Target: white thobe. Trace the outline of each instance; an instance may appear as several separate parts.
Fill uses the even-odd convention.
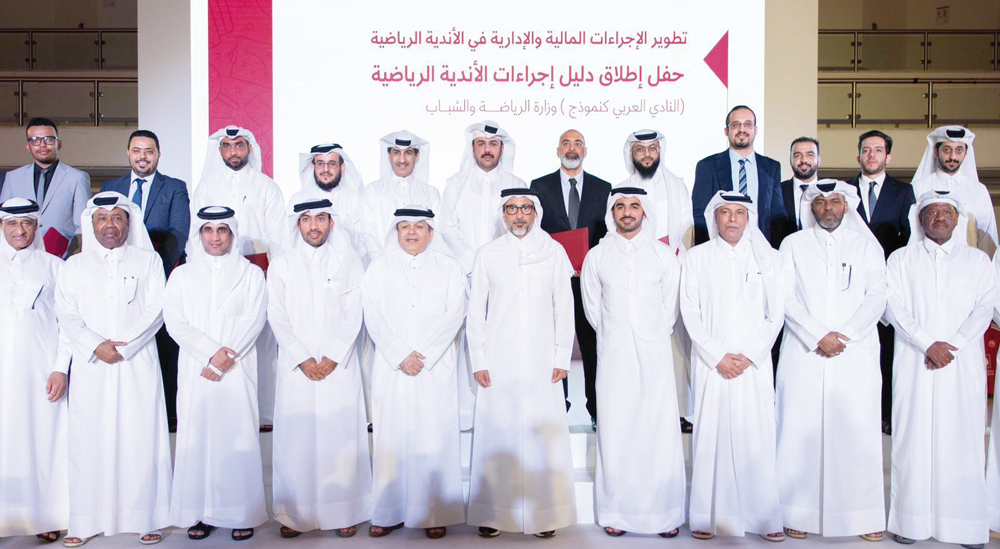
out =
[[[317,187],[298,192],[291,197],[289,204],[293,205],[308,201],[318,200],[325,198],[330,199],[333,209],[337,215],[340,228],[346,230],[352,246],[363,260],[367,259],[361,238],[363,207],[363,194],[340,184],[330,191],[325,191]],[[284,249],[290,249],[296,240],[301,240],[301,233],[297,230],[292,230],[288,236],[289,240]]]
[[[913,191],[918,198],[926,192],[933,190],[943,190],[951,192],[962,206],[963,212],[974,216],[978,230],[992,238],[994,245],[1000,245],[995,212],[990,194],[986,186],[979,181],[960,173],[950,175],[940,171],[936,171],[932,174],[913,182]]]
[[[402,523],[411,528],[440,527],[465,523],[458,399],[455,389],[458,352],[455,339],[465,319],[467,296],[467,278],[453,259],[432,250],[413,256],[397,248],[380,256],[367,269],[362,290],[365,322],[376,345],[375,361],[372,379],[374,507],[372,525],[391,526]],[[400,370],[402,361],[414,350],[425,356],[423,369],[414,377]]]
[[[875,239],[842,226],[830,233],[818,226],[790,235],[781,245],[786,297],[785,304],[786,334],[782,341],[776,383],[778,481],[785,528],[831,536],[861,535],[885,530],[884,488],[881,431],[881,392],[880,347],[876,326],[885,309],[886,293],[884,252]],[[841,355],[827,358],[816,353],[820,339],[835,331],[849,338]]]
[[[299,531],[347,528],[370,519],[372,512],[372,479],[367,424],[356,344],[362,320],[361,286],[363,271],[360,261],[345,262],[329,241],[319,248],[301,244],[276,260],[268,272],[268,318],[279,344],[273,451],[273,512],[279,523]],[[311,381],[297,366],[311,357],[319,361],[325,356],[339,365],[321,381]]]
[[[162,380],[154,335],[162,325],[165,275],[158,253],[127,244],[111,250],[101,247],[70,257],[57,278],[56,307],[60,328],[66,331],[73,353],[69,409],[69,480],[71,508],[68,535],[83,538],[103,532],[106,536],[123,532],[146,533],[168,526],[171,477],[171,456]],[[114,364],[103,363],[93,352],[104,340],[127,342],[116,349],[125,359]]]
[[[243,256],[267,253],[270,260],[274,260],[287,246],[287,222],[285,202],[280,189],[271,178],[248,165],[238,171],[227,169],[215,172],[213,177],[201,182],[195,190],[191,198],[192,220],[197,219],[196,213],[205,206],[224,206],[233,208],[238,225],[238,249]],[[258,361],[258,396],[260,423],[264,425],[272,424],[275,393],[275,367],[276,345],[273,332],[266,324],[256,342]],[[202,246],[199,238],[188,238],[187,256],[194,257],[193,246]]]
[[[425,182],[419,180],[412,175],[405,178],[394,176],[369,183],[365,188],[364,193],[361,234],[365,250],[372,262],[382,253],[385,239],[394,218],[393,213],[397,209],[412,205],[419,205],[430,209],[436,213],[442,213],[439,207],[441,200],[439,191]]]
[[[888,531],[912,539],[932,538],[947,543],[976,544],[989,542],[986,493],[984,435],[986,414],[984,333],[988,327],[997,297],[997,280],[989,258],[981,250],[951,241],[940,247],[926,237],[893,253],[887,262],[888,315],[896,330],[893,367],[892,467]],[[925,351],[938,340],[959,348],[952,363],[940,369],[931,370],[925,366]]]
[[[0,537],[35,534],[66,529],[69,517],[69,493],[67,473],[67,398],[49,403],[46,387],[50,375],[55,372],[67,373],[71,351],[64,334],[60,334],[54,309],[54,295],[58,274],[64,263],[58,258],[32,246],[20,251],[3,245],[0,249],[0,290],[4,305],[0,315]]]
[[[498,167],[488,172],[483,171],[477,166],[473,166],[470,171],[452,177],[448,181],[442,197],[440,232],[467,274],[471,273],[475,253],[479,248],[500,236],[506,231],[500,216],[501,191],[510,188],[527,188],[524,181],[510,173],[503,171]]]
[[[986,479],[987,485],[987,508],[990,531],[1000,531],[1000,406],[993,405],[990,426],[990,434],[988,450]],[[993,263],[1000,285],[1000,253],[995,253],[993,259]],[[994,375],[994,399],[1000,396],[1000,376]],[[1000,323],[1000,300],[994,305],[993,316],[993,321]]]
[[[536,226],[521,240],[509,232],[482,247],[475,257],[467,323],[468,344],[474,372],[489,371],[491,387],[479,389],[475,413],[468,524],[515,532],[536,533],[565,527],[576,523],[575,492],[568,426],[562,383],[552,383],[553,368],[569,370],[574,334],[574,308],[570,277],[574,271],[564,250]],[[535,262],[522,261],[531,246],[545,258]]]
[[[678,417],[671,337],[676,318],[680,268],[674,249],[640,233],[630,240],[615,232],[587,254],[581,276],[581,287],[586,315],[597,333],[598,355],[596,389],[600,419],[597,441],[595,484],[596,519],[599,525],[644,534],[669,532],[685,523],[686,478],[685,461],[679,423],[668,419]]]
[[[182,527],[191,527],[200,521],[212,526],[231,528],[250,528],[258,526],[267,520],[258,424],[255,341],[264,325],[266,310],[266,290],[263,272],[239,255],[228,257],[205,257],[175,269],[167,283],[163,317],[169,334],[179,344],[178,373],[176,455],[171,501],[170,523]],[[240,354],[220,381],[211,381],[201,376],[202,370],[224,345]]]
[[[689,519],[691,530],[723,535],[743,536],[745,532],[764,534],[782,531],[782,515],[778,497],[775,457],[775,415],[771,348],[783,321],[784,309],[779,254],[771,248],[752,250],[746,234],[735,248],[719,237],[691,249],[684,257],[680,293],[680,310],[692,342],[692,382],[695,405]],[[726,379],[715,369],[726,353],[742,354],[754,363],[735,379]],[[769,265],[758,265],[753,252],[768,259]],[[773,304],[768,307],[766,297],[774,293]]]

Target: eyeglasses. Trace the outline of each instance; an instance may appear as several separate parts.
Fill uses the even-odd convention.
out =
[[[43,143],[47,145],[53,145],[59,138],[55,136],[36,136],[27,138],[27,142],[34,146],[38,146]]]
[[[752,130],[755,126],[755,122],[751,121],[740,122],[736,121],[729,124],[729,128],[734,131],[736,131],[742,128],[746,130]]]
[[[653,145],[648,146],[641,145],[637,145],[633,147],[633,153],[640,156],[646,153],[647,151],[652,154],[656,154],[660,151],[658,145]]]
[[[529,215],[535,211],[535,206],[532,204],[527,204],[519,206],[515,204],[509,204],[504,206],[504,210],[507,215],[514,215],[519,211],[524,215]]]
[[[328,167],[332,169],[339,167],[342,163],[342,161],[331,161],[327,162],[321,161],[313,161],[313,165],[321,170],[322,170]]]

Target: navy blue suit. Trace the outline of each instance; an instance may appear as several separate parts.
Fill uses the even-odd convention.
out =
[[[695,231],[695,244],[699,244],[708,240],[708,235],[704,211],[714,195],[720,190],[733,191],[732,170],[728,150],[709,156],[699,161],[696,166],[695,180],[692,193],[692,202]],[[754,152],[758,179],[758,197],[752,197],[757,209],[759,229],[772,242],[772,225],[780,225],[786,217],[785,208],[780,183],[781,168],[779,162]]]
[[[190,229],[190,202],[186,183],[157,172],[150,186],[146,209],[144,213],[144,224],[163,261],[167,276],[180,258],[186,244]],[[128,175],[106,181],[102,186],[101,191],[115,191],[129,197],[130,183]]]

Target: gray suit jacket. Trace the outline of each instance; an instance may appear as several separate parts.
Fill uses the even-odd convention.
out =
[[[60,161],[52,177],[44,201],[41,205],[40,217],[37,238],[43,238],[51,227],[55,229],[68,240],[81,233],[81,216],[91,195],[89,174]],[[7,173],[0,194],[0,203],[14,197],[36,200],[33,163],[18,168]]]

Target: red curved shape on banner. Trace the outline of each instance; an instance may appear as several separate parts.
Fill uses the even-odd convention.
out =
[[[728,90],[728,30],[706,56],[704,61]]]

